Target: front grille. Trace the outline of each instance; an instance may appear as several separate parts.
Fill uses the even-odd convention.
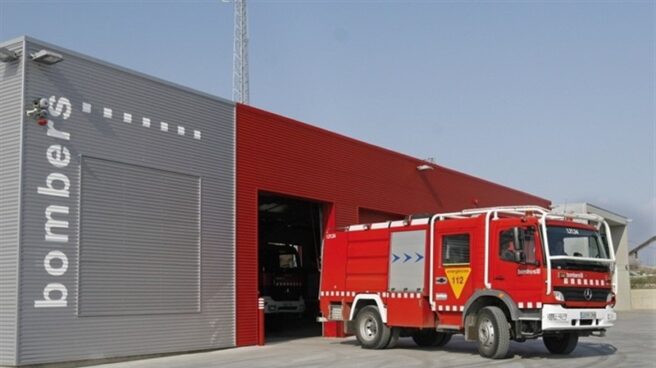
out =
[[[562,292],[566,301],[581,301],[606,302],[610,289],[603,289],[589,288],[592,294],[591,299],[585,299],[585,292],[587,288],[566,288],[558,287],[554,290]]]
[[[269,289],[271,291],[269,296],[273,299],[277,301],[285,301],[298,300],[302,295],[302,289],[297,287],[274,287]]]

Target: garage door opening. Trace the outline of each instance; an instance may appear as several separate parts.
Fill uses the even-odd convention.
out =
[[[319,202],[294,198],[268,193],[259,193],[258,200],[259,293],[265,302],[265,333],[268,342],[278,339],[288,339],[321,335],[321,325],[316,321],[319,311],[318,301],[321,248],[324,221],[323,216],[326,204]]]

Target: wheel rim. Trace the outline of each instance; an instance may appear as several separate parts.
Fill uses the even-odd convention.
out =
[[[488,347],[494,345],[495,335],[494,327],[492,323],[489,319],[484,319],[479,325],[478,338],[482,345]]]
[[[374,339],[376,335],[378,330],[378,326],[376,321],[373,317],[369,317],[364,320],[364,321],[361,326],[361,333],[362,337],[369,341]]]

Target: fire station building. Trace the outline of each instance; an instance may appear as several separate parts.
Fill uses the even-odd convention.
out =
[[[260,283],[258,260],[260,247],[269,243],[295,244],[308,280],[303,290],[309,314],[314,310],[320,276],[322,236],[326,229],[464,208],[527,204],[550,206],[547,200],[249,106],[241,105],[116,66],[43,42],[25,37],[0,44],[0,185],[0,365],[18,365],[155,354],[252,345],[258,342]],[[338,326],[326,325],[324,335],[338,335]]]

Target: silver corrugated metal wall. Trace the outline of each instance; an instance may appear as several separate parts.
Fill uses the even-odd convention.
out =
[[[21,125],[23,64],[21,59],[8,63],[0,63],[0,365],[15,363],[16,344],[17,332],[16,328],[17,316],[17,297],[18,257],[20,205],[20,163]],[[23,42],[9,42],[0,46],[14,52],[22,53]]]
[[[234,272],[235,244],[235,137],[234,104],[226,101],[98,61],[36,40],[25,38],[27,54],[46,49],[62,54],[65,60],[50,66],[22,57],[25,68],[24,103],[21,107],[20,77],[6,72],[13,64],[0,64],[3,103],[0,109],[3,171],[2,223],[3,249],[0,267],[3,276],[0,352],[9,354],[5,364],[29,364],[227,347],[235,346],[235,289]],[[50,99],[50,123],[44,127],[26,116],[23,127],[21,175],[17,175],[19,118],[35,98]],[[18,341],[11,308],[15,310],[16,260],[16,249],[20,251]],[[19,177],[21,191],[20,243],[16,238],[17,183]],[[5,93],[12,103],[5,106]]]

